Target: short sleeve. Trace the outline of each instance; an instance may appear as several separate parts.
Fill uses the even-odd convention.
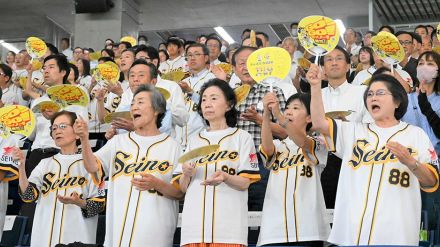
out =
[[[28,179],[29,183],[33,184],[38,191],[40,191],[42,186],[43,186],[43,176],[46,169],[47,171],[47,162],[51,162],[49,161],[53,159],[52,158],[48,158],[40,161],[38,165],[32,170],[31,174]]]
[[[176,188],[180,189],[178,185],[178,181],[182,173],[182,166],[178,162],[179,157],[182,155],[182,151],[180,145],[176,143],[176,147],[174,149],[173,159],[171,161],[173,166],[173,170],[171,184],[173,184]]]
[[[268,168],[269,170],[272,165],[273,165],[277,158],[277,154],[279,151],[281,147],[281,145],[284,145],[280,140],[276,139],[277,140],[273,140],[274,147],[274,151],[272,155],[270,156],[266,153],[264,151],[262,147],[262,145],[260,145],[259,149],[259,153],[263,163],[264,167]]]
[[[115,154],[115,147],[116,143],[120,140],[119,135],[115,136],[111,139],[100,149],[96,152],[94,154],[97,160],[98,166],[99,166],[99,170],[97,176],[97,177],[99,181],[95,181],[95,183],[99,184],[101,182],[106,178],[110,176],[110,170]],[[93,176],[92,174],[92,178],[96,178]]]
[[[329,118],[327,118],[329,129],[329,135],[324,137],[325,144],[329,152],[333,152],[337,157],[341,158],[343,157],[344,147],[352,146],[355,138],[355,129],[356,125],[363,125],[360,123],[344,122],[340,120],[336,120]]]
[[[417,147],[418,155],[417,159],[422,165],[426,167],[432,172],[436,179],[436,184],[432,187],[421,187],[422,190],[426,192],[434,192],[438,189],[439,185],[439,165],[438,156],[433,146],[428,137],[423,130],[419,129],[419,133],[417,136],[418,143]]]
[[[311,142],[310,149],[303,149],[303,154],[306,159],[309,163],[313,165],[325,167],[327,160],[328,152],[325,144],[323,140],[325,139],[321,136],[319,136],[315,138],[309,137]]]
[[[98,187],[94,182],[89,182],[88,187],[88,193],[85,199],[86,199],[86,208],[82,209],[83,215],[87,218],[92,217],[98,214],[104,210],[105,208],[106,196],[104,183],[100,183]],[[93,175],[89,175],[89,180],[91,176]]]
[[[259,181],[261,179],[258,166],[258,157],[256,152],[254,143],[250,134],[245,132],[240,135],[239,163],[238,170],[238,175],[244,177],[251,179],[251,183]]]

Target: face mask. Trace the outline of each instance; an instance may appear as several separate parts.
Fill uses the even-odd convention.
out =
[[[139,40],[139,45],[147,45],[147,42],[144,40]]]
[[[425,65],[421,65],[417,67],[417,77],[420,82],[424,81],[426,83],[432,83],[437,78],[438,74],[438,69],[433,66]]]
[[[293,37],[297,37],[298,36],[298,32],[297,29],[292,29],[291,32]]]

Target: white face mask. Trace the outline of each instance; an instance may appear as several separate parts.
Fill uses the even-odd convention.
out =
[[[148,43],[144,40],[139,40],[139,45],[147,45]]]
[[[437,77],[438,75],[438,70],[436,67],[425,64],[426,65],[419,65],[417,68],[417,77],[420,82],[431,83],[433,83]]]
[[[291,32],[293,37],[297,37],[298,36],[298,32],[297,29],[292,29]]]

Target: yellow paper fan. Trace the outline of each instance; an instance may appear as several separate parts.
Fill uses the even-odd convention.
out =
[[[232,74],[232,65],[228,63],[221,63],[216,66],[218,66],[227,74]]]
[[[35,117],[32,111],[28,108],[24,106],[18,105],[11,105],[0,108],[0,137],[7,139],[10,135],[15,134],[19,134],[28,137],[31,135],[35,127]]]
[[[343,121],[347,121],[346,117],[347,117],[353,112],[351,111],[333,111],[325,113],[326,117],[328,117],[334,119],[339,119]]]
[[[244,84],[234,89],[235,97],[236,95],[237,105],[238,105],[242,104],[246,99],[250,91],[251,87],[251,86],[247,84]]]
[[[128,120],[132,120],[131,113],[128,111],[124,111],[120,112],[115,112],[107,114],[104,119],[105,123],[110,123],[117,118],[122,118]]]
[[[196,158],[208,155],[218,150],[220,146],[217,144],[213,144],[215,145],[202,146],[204,147],[197,148],[190,151],[181,156],[178,160],[179,163],[184,163]]]
[[[190,75],[188,72],[183,72],[185,71],[177,70],[179,71],[174,71],[166,73],[161,75],[161,78],[165,80],[170,80],[175,82],[179,82],[186,78]]]

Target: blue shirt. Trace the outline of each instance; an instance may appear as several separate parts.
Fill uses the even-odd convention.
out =
[[[425,115],[421,111],[418,102],[418,93],[412,93],[408,95],[408,106],[407,111],[402,120],[408,123],[419,127],[423,129],[427,134],[430,140],[433,145],[437,155],[440,155],[440,139],[436,137]],[[436,94],[437,93],[433,93],[427,97],[430,103],[432,108],[436,113],[438,115],[440,115],[440,95]]]

